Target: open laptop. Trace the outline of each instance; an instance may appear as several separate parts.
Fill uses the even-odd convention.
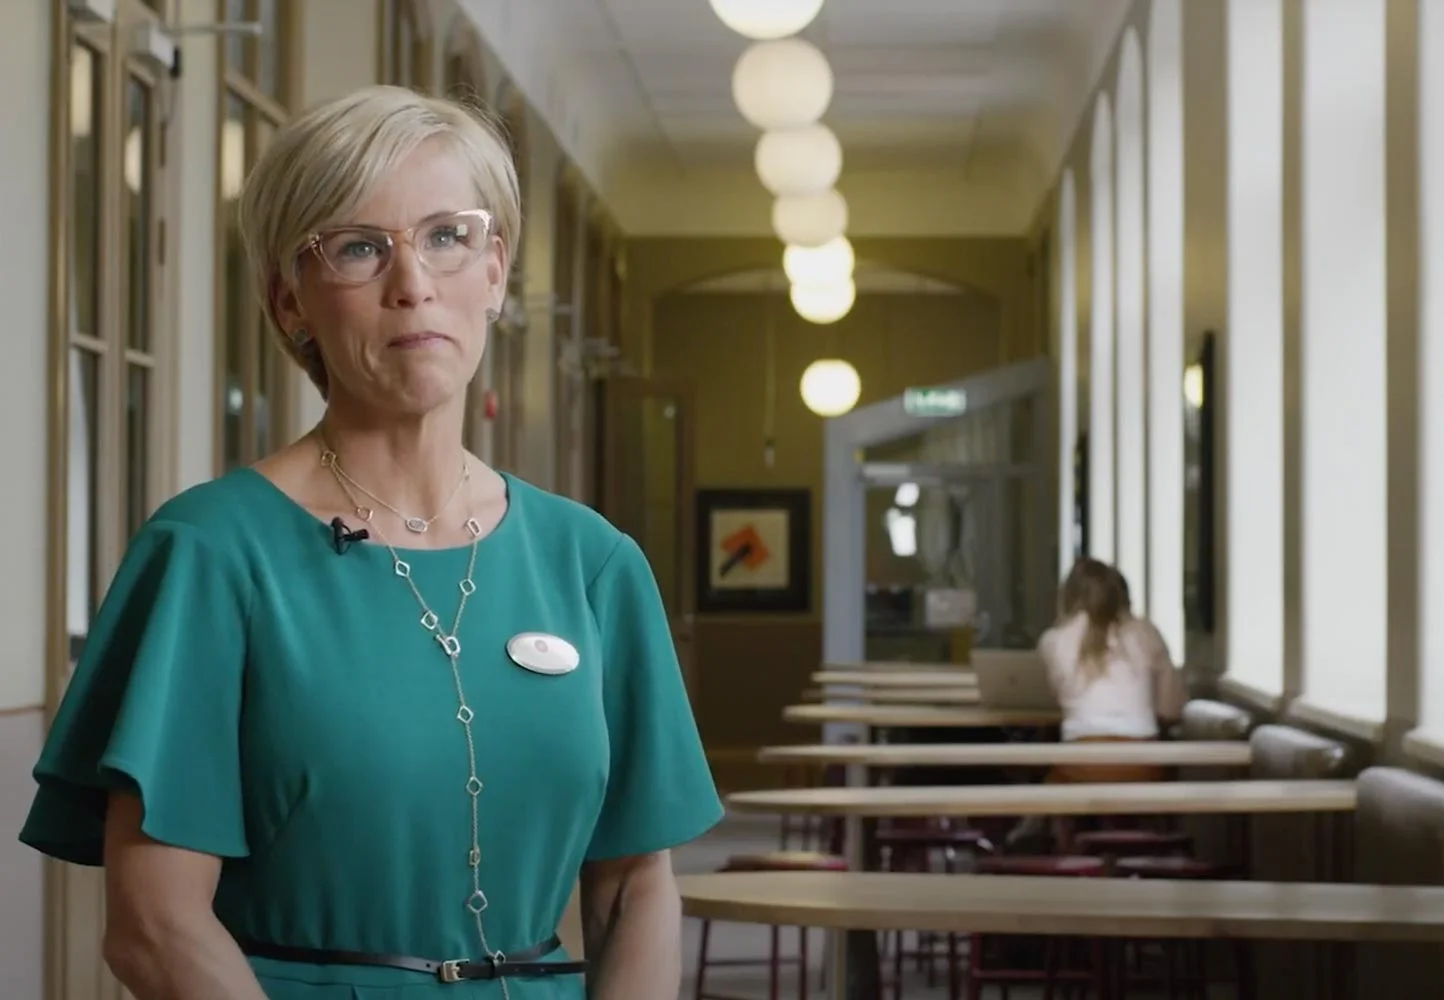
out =
[[[1000,710],[1058,710],[1059,703],[1049,680],[1045,664],[1036,650],[973,649],[971,653],[971,665],[977,676],[980,704],[986,708]]]

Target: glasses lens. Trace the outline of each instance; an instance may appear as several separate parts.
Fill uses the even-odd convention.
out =
[[[362,283],[373,279],[385,270],[392,253],[393,245],[390,236],[381,231],[364,229],[345,229],[330,232],[320,240],[319,249],[328,266],[344,281]]]
[[[490,219],[481,213],[459,213],[426,223],[416,231],[416,248],[426,265],[437,273],[453,273],[466,267],[479,258],[486,247]]]

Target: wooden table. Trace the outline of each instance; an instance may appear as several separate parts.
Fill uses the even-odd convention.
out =
[[[983,744],[829,744],[765,747],[758,753],[758,760],[765,762],[876,767],[972,767],[1017,766],[1048,767],[1060,765],[1134,765],[1248,767],[1252,758],[1250,745],[1244,741],[1144,741],[1115,743],[1059,742]]]
[[[894,671],[924,671],[955,672],[970,671],[970,665],[950,662],[920,661],[824,661],[821,668],[826,671],[842,671],[880,673]]]
[[[866,818],[931,816],[1122,815],[1194,814],[1205,813],[1234,816],[1264,813],[1353,811],[1357,802],[1353,781],[1246,781],[972,786],[860,787],[851,779],[862,767],[849,765],[849,787],[743,792],[727,796],[727,807],[742,812],[841,816],[844,824],[843,845],[850,870],[865,875],[867,856],[862,822]],[[871,933],[848,933],[834,932],[829,973],[831,981],[860,987],[876,964],[876,939]],[[849,966],[857,968],[862,979],[849,976]]]
[[[858,692],[840,692],[834,688],[821,692],[822,696],[818,703],[836,704],[937,706],[942,707],[967,706],[978,706],[982,702],[978,689],[954,687],[941,689],[919,688],[885,689],[869,689]]]
[[[1356,808],[1356,793],[1353,781],[1237,781],[1028,785],[880,787],[833,787],[742,792],[726,796],[728,808],[751,813],[779,813],[878,818],[884,817],[961,816],[1220,814],[1241,815],[1272,813],[1349,812]]]
[[[845,671],[827,670],[812,674],[810,679],[813,684],[856,686],[867,688],[905,688],[914,687],[937,688],[953,687],[976,690],[978,683],[976,676],[972,671],[960,669],[955,671],[930,670],[924,671],[900,671],[887,673],[860,671]]]
[[[790,722],[819,724],[832,722],[852,723],[878,727],[925,728],[991,728],[1011,726],[1047,726],[1057,724],[1062,718],[1057,710],[1031,711],[995,710],[979,707],[936,708],[927,706],[883,705],[807,704],[788,706],[783,710],[783,719]]]
[[[956,875],[930,873],[776,872],[695,875],[678,877],[685,913],[710,919],[846,930],[897,930],[1163,938],[1235,938],[1358,941],[1439,941],[1444,938],[1444,887],[1379,886],[1336,883],[1300,883],[1050,878]]]

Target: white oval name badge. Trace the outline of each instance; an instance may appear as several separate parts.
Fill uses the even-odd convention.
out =
[[[535,673],[546,675],[560,675],[574,671],[580,663],[579,651],[571,644],[558,636],[537,632],[523,632],[509,639],[506,647],[508,655],[518,666]]]

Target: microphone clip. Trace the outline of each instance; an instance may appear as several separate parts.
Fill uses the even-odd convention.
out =
[[[332,543],[338,555],[343,555],[353,543],[359,542],[369,538],[369,532],[364,528],[351,531],[339,516],[332,519],[330,526],[332,534]]]

